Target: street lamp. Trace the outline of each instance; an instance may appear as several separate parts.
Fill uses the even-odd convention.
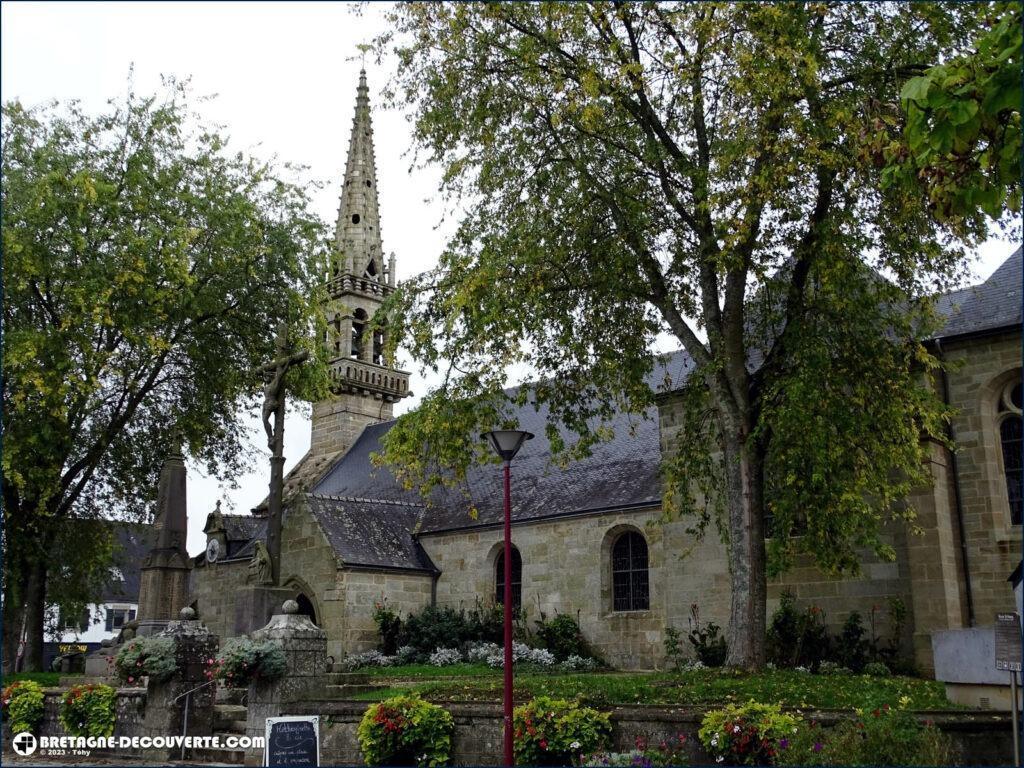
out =
[[[512,574],[511,527],[510,464],[526,440],[532,439],[534,435],[526,431],[514,430],[498,430],[485,433],[480,436],[489,442],[491,446],[504,463],[504,675],[503,715],[504,719],[504,765],[514,766],[513,736],[512,721],[513,716],[512,631]]]

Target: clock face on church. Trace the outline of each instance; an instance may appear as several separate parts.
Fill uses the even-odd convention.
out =
[[[209,539],[206,549],[206,560],[209,562],[216,562],[220,553],[220,545],[218,539]]]

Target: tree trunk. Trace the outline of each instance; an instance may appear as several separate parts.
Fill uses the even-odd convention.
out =
[[[28,564],[28,575],[25,594],[25,608],[24,623],[26,643],[25,652],[24,671],[36,672],[43,671],[43,654],[46,582],[48,570],[44,559],[40,557]]]
[[[10,675],[17,671],[16,667],[17,655],[23,627],[24,606],[22,602],[14,597],[13,590],[4,596],[3,613],[3,626],[2,651],[3,655],[2,670],[4,675]]]
[[[752,670],[760,669],[765,663],[766,601],[766,563],[764,531],[762,456],[756,442],[749,437],[750,429],[726,430],[724,444],[731,586],[730,620],[727,635],[728,651],[726,665]]]

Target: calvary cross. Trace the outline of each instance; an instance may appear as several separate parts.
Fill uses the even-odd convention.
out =
[[[283,440],[286,392],[285,375],[291,367],[300,365],[309,359],[308,350],[289,355],[287,341],[287,324],[282,320],[275,341],[276,359],[258,369],[265,381],[264,391],[265,397],[262,412],[263,421],[268,439],[268,446],[271,452],[271,473],[268,502],[268,521],[267,548],[270,555],[273,586],[279,586],[283,487]]]

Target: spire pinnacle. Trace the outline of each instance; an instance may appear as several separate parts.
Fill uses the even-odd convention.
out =
[[[335,234],[335,253],[333,263],[334,273],[349,273],[382,281],[384,272],[380,226],[372,125],[366,72],[364,67],[360,73],[346,167]]]

